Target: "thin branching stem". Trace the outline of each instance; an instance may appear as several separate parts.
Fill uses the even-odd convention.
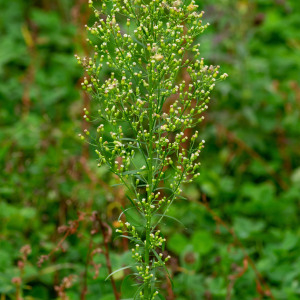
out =
[[[93,120],[100,120],[94,138],[99,166],[105,164],[112,173],[116,174],[127,191],[127,197],[130,201],[133,209],[124,209],[123,213],[128,220],[134,219],[134,221],[120,222],[121,229],[116,230],[122,234],[126,232],[128,239],[132,241],[132,256],[135,261],[134,268],[141,284],[133,299],[156,299],[159,293],[158,278],[162,276],[160,270],[167,270],[165,265],[170,257],[162,254],[166,240],[158,228],[162,220],[166,216],[171,205],[181,194],[181,186],[199,176],[199,157],[205,141],[199,139],[198,130],[189,137],[184,134],[186,130],[194,127],[204,119],[200,116],[208,107],[211,92],[219,79],[225,79],[227,74],[219,75],[219,66],[208,66],[200,56],[199,44],[196,39],[207,28],[208,24],[202,25],[202,12],[198,12],[194,0],[161,1],[157,0],[146,2],[139,0],[107,0],[100,5],[89,0],[90,6],[94,11],[96,22],[92,27],[87,26],[87,31],[91,36],[88,41],[94,48],[93,57],[83,58],[77,57],[79,63],[83,65],[88,76],[83,79],[82,87],[89,92],[98,103],[98,117]],[[179,81],[179,74],[183,68],[189,73],[189,79]],[[83,140],[93,135],[87,130],[80,136]],[[140,218],[138,220],[130,217],[134,209]],[[84,119],[90,120],[89,112],[85,109]],[[191,145],[190,149],[185,149],[184,144]]]

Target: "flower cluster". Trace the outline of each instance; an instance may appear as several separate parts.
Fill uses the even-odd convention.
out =
[[[140,299],[154,299],[158,293],[155,285],[157,270],[164,267],[169,257],[163,258],[161,250],[164,246],[165,241],[158,227],[172,202],[180,195],[182,183],[189,182],[199,175],[199,157],[205,141],[199,139],[197,130],[190,137],[186,133],[187,129],[193,128],[205,118],[201,115],[207,108],[211,93],[217,81],[226,78],[227,74],[219,75],[219,66],[208,66],[200,56],[199,45],[195,43],[195,38],[207,28],[208,24],[202,25],[202,12],[198,12],[194,0],[190,1],[153,0],[146,3],[140,0],[121,0],[103,1],[99,7],[89,0],[90,7],[94,9],[96,20],[93,26],[85,26],[91,37],[87,40],[94,48],[93,56],[88,58],[77,57],[78,63],[83,65],[87,73],[82,83],[82,88],[88,91],[98,103],[98,114],[92,117],[86,109],[83,117],[88,121],[97,122],[96,151],[99,159],[98,164],[106,164],[112,172],[118,176],[127,189],[128,196],[141,218],[140,224],[123,223],[121,232],[126,231],[135,246],[132,250],[132,255],[136,262],[137,275],[143,282],[139,295]],[[181,72],[186,72],[189,78],[179,82]],[[87,130],[80,138],[84,139],[91,134]]]

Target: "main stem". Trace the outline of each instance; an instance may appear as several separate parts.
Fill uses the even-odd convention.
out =
[[[148,213],[147,211],[147,216],[146,221],[147,219],[146,228],[146,235],[145,254],[145,267],[149,266],[149,272],[150,270],[150,243],[151,223],[151,216],[150,207]],[[147,200],[149,201],[152,190],[152,163],[153,159],[152,138],[152,133],[150,130],[151,139],[150,137],[149,154],[149,158],[148,165],[149,169],[148,180],[149,187],[148,192],[148,198]],[[151,290],[150,285],[150,279],[147,279],[144,291],[144,295],[146,300],[150,300],[150,294]],[[151,124],[153,122],[150,122],[150,126]]]
[[[150,100],[149,119],[149,133],[150,135],[148,153],[149,158],[148,165],[149,170],[148,175],[148,185],[149,185],[147,197],[148,195],[148,197],[147,201],[150,202],[150,196],[152,192],[152,179],[153,173],[152,175],[153,157],[153,143],[152,139],[153,139],[152,135],[153,121],[152,117],[153,109],[152,103]],[[148,206],[149,211],[147,213],[146,222],[147,220],[146,227],[146,234],[145,255],[145,267],[149,266],[149,272],[150,270],[150,244],[151,222],[151,214],[150,209]],[[144,291],[145,300],[150,300],[150,295],[151,291],[150,280],[152,278],[146,279]]]
[[[145,265],[146,267],[149,266],[150,260],[150,233],[151,227],[150,229],[151,223],[151,217],[150,214],[147,218],[146,235],[145,255]],[[145,283],[144,294],[146,300],[150,300],[149,295],[151,291],[150,286],[150,281],[148,278]]]

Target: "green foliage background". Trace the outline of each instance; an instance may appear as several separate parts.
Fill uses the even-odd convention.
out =
[[[211,63],[218,64],[231,76],[218,87],[204,125],[199,129],[207,144],[202,156],[202,174],[195,184],[184,187],[184,195],[189,200],[178,200],[170,212],[171,216],[180,220],[183,225],[171,219],[164,220],[163,230],[167,238],[167,250],[174,256],[169,265],[174,281],[174,293],[177,299],[270,299],[260,286],[261,276],[270,288],[274,299],[300,299],[300,232],[299,228],[300,188],[300,1],[284,0],[204,0],[198,1],[199,9],[206,11],[205,20],[213,24],[201,38],[203,56]],[[64,252],[59,249],[39,268],[37,264],[38,256],[52,252],[63,235],[57,232],[58,227],[76,219],[78,211],[89,213],[96,209],[111,226],[120,212],[120,204],[126,201],[121,187],[111,188],[115,181],[104,168],[97,169],[93,151],[79,141],[77,135],[84,127],[82,119],[82,108],[89,105],[89,101],[78,88],[82,72],[73,55],[87,52],[83,26],[90,16],[85,1],[67,0],[46,1],[0,0],[0,256],[0,299],[16,299],[16,288],[11,279],[20,276],[18,265],[21,247],[29,243],[32,249],[22,275],[22,289],[24,299],[58,299],[54,287],[60,284],[63,277],[72,274],[78,275],[75,284],[66,292],[71,299],[115,299],[109,281],[104,281],[108,274],[103,254],[95,255],[94,261],[102,264],[98,278],[93,279],[94,271],[92,265],[87,268],[87,296],[81,296],[85,282],[86,261],[90,244],[103,246],[101,234],[91,234],[91,225],[88,220],[81,222],[77,233],[67,238],[63,243]],[[111,257],[113,270],[127,265],[131,254],[125,251],[127,245],[118,240],[111,240]],[[114,275],[118,288],[130,294],[121,283],[127,273],[122,271]],[[167,291],[169,286],[162,277],[162,288]],[[251,265],[249,258],[254,262],[258,277]]]

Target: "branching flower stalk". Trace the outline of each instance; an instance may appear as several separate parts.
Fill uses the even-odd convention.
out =
[[[194,127],[205,119],[202,114],[207,108],[211,92],[214,88],[216,81],[227,78],[227,74],[219,75],[219,66],[208,66],[204,64],[204,59],[200,57],[199,46],[194,40],[209,26],[201,24],[203,12],[198,12],[194,1],[169,1],[120,0],[104,1],[98,5],[89,0],[89,5],[93,8],[96,20],[93,26],[86,28],[91,36],[88,40],[95,50],[91,58],[81,58],[76,55],[78,62],[83,65],[88,75],[84,79],[82,87],[89,92],[99,105],[98,114],[92,117],[86,109],[84,118],[97,126],[96,132],[92,134],[86,130],[80,137],[84,139],[88,137],[94,141],[99,159],[98,166],[105,164],[120,180],[127,190],[127,196],[139,217],[139,221],[122,223],[121,229],[116,230],[121,233],[126,232],[133,245],[132,255],[136,263],[136,277],[141,284],[134,299],[155,299],[158,294],[157,281],[162,269],[167,270],[165,265],[170,257],[164,257],[163,251],[166,240],[158,228],[174,200],[180,196],[182,183],[190,182],[199,175],[199,156],[204,144],[204,140],[199,140],[198,131],[194,131],[190,137],[185,134],[186,130]],[[189,83],[179,80],[182,71],[189,73]],[[102,79],[105,71],[107,78]],[[188,144],[188,149],[182,146]],[[123,213],[129,213],[128,208]]]

